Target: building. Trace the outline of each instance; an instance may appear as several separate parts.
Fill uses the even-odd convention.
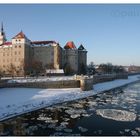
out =
[[[87,61],[87,52],[85,48],[84,49],[83,45],[79,45],[81,46],[77,49],[73,41],[69,41],[69,43],[68,41],[64,47],[63,54],[64,54],[64,58],[63,61],[64,59],[63,65],[64,63],[64,68],[66,67],[70,72],[71,73],[85,74],[86,73]]]
[[[87,52],[83,46],[82,45],[77,49],[76,47],[72,41],[67,43],[63,49],[57,42],[53,41],[32,41],[26,37],[26,36],[22,31],[12,38],[11,42],[7,42],[6,40],[6,36],[3,28],[3,24],[1,25],[0,40],[0,72],[6,75],[22,76],[28,74],[35,73],[37,69],[40,70],[40,68],[45,69],[46,72],[46,69],[65,69],[69,74],[73,74],[82,73],[82,71],[83,67],[86,71],[87,59]]]

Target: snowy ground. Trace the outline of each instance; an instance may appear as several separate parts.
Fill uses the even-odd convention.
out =
[[[133,76],[128,76],[128,79],[120,79],[112,81],[101,83],[95,84],[94,87],[94,91],[98,93],[101,92],[115,88],[120,87],[133,82],[140,80],[140,75],[137,75]]]
[[[54,76],[56,77],[52,76],[50,77],[46,76],[48,77],[37,77],[39,78],[33,77],[28,78],[30,77],[26,78],[22,77],[16,77],[13,79],[8,80],[8,83],[20,83],[35,82],[40,82],[49,81],[53,81],[68,80],[72,80],[76,77],[72,76]]]
[[[101,83],[94,85],[94,90],[88,91],[81,91],[81,89],[80,88],[76,88],[56,89],[46,89],[26,88],[4,88],[0,89],[0,120],[3,120],[11,117],[14,116],[28,112],[41,108],[55,104],[73,100],[83,98],[97,94],[99,92],[106,91],[104,90],[109,90],[113,88],[119,87],[132,82],[137,81],[140,79],[138,78],[140,75],[136,75],[138,76],[129,76],[129,78],[128,79],[120,80],[116,80],[108,82],[102,83]]]

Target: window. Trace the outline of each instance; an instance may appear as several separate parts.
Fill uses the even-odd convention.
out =
[[[9,62],[8,58],[7,61],[8,62]]]
[[[19,48],[21,48],[21,45],[19,45]]]
[[[5,67],[5,65],[2,66]]]
[[[3,56],[5,56],[5,53],[3,53]]]
[[[9,53],[7,53],[7,56],[9,56]]]
[[[5,59],[3,59],[3,62],[5,62]]]
[[[16,50],[15,52],[15,56],[17,54]]]
[[[14,47],[17,48],[17,46]]]
[[[19,51],[19,56],[21,54]]]
[[[19,41],[21,41],[20,38]]]
[[[16,63],[16,59],[15,57],[15,61]]]

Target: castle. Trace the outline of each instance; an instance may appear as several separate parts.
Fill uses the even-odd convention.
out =
[[[72,74],[86,74],[87,57],[87,53],[86,49],[82,45],[77,49],[75,45],[72,41],[68,42],[63,49],[57,42],[53,41],[30,41],[22,31],[20,32],[12,38],[11,42],[7,42],[6,40],[6,36],[4,31],[3,24],[1,25],[0,40],[0,72],[4,74],[2,75],[7,75],[12,73],[16,76],[22,76],[33,72],[35,66],[39,68],[38,69],[42,66],[43,69],[56,69],[56,70],[60,69],[64,69],[65,73]]]

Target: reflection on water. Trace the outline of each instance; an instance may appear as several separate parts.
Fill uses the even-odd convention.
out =
[[[29,113],[28,114],[13,118],[0,123],[0,135],[17,135],[15,136],[21,135],[56,136],[121,136],[119,135],[128,136],[140,136],[140,83],[130,85],[123,89],[119,89],[104,93],[91,97],[79,100],[61,104],[50,107]]]

